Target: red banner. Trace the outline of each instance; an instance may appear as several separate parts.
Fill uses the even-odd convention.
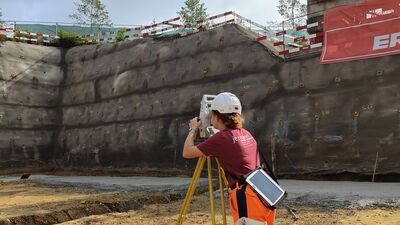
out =
[[[355,60],[378,57],[400,53],[400,0],[372,0],[357,4],[351,4],[330,9],[325,12],[324,19],[324,44],[320,61],[321,64],[335,63],[339,62]]]

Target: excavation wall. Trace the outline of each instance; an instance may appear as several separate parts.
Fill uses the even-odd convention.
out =
[[[56,134],[57,124],[60,116],[57,112],[57,107],[59,104],[59,90],[63,75],[60,65],[62,58],[61,50],[52,47],[48,47],[12,42],[5,42],[0,48],[0,166],[6,168],[13,166],[19,166],[28,164],[33,161],[50,161],[53,157],[53,148]]]
[[[398,155],[395,148],[398,139],[399,119],[398,104],[399,96],[398,87],[399,81],[395,74],[399,71],[398,56],[330,65],[319,65],[319,55],[284,63],[271,56],[262,45],[250,39],[236,26],[226,26],[217,29],[185,38],[167,41],[142,40],[111,45],[82,47],[71,49],[66,56],[67,68],[66,85],[63,101],[63,134],[59,136],[62,147],[67,153],[67,161],[73,164],[95,164],[105,166],[150,166],[181,167],[184,162],[181,157],[181,148],[187,132],[187,121],[198,114],[201,95],[230,90],[242,99],[247,128],[256,135],[261,148],[270,159],[270,149],[275,149],[278,171],[286,173],[332,173],[349,172],[370,174],[374,169],[377,152],[380,173],[398,172],[399,164],[395,159]]]
[[[76,164],[89,163],[107,166],[162,166],[169,167],[182,166],[184,162],[181,156],[181,148],[188,129],[187,121],[198,114],[202,95],[206,93],[215,93],[225,90],[239,93],[243,98],[248,95],[249,101],[243,101],[250,115],[252,102],[263,98],[267,91],[262,83],[271,81],[275,61],[268,57],[262,46],[252,41],[234,26],[228,26],[184,38],[166,41],[141,40],[110,45],[81,47],[70,50],[66,56],[67,67],[66,84],[63,101],[63,124],[65,128],[60,138],[63,148],[68,151],[67,161]],[[251,92],[247,84],[253,84],[252,88],[258,88],[258,92]]]
[[[399,173],[400,163],[396,160],[400,155],[396,149],[400,139],[400,109],[399,105],[400,95],[399,89],[400,79],[398,75],[400,68],[398,62],[400,55],[395,56],[327,65],[319,65],[319,56],[306,59],[297,60],[283,64],[277,78],[280,85],[275,95],[268,97],[265,102],[258,104],[264,106],[263,110],[267,122],[260,128],[266,135],[275,134],[271,142],[276,144],[276,152],[278,159],[278,166],[287,172],[292,171],[331,173],[340,173],[371,174],[376,166],[376,172],[386,174]]]
[[[246,126],[257,139],[262,153],[270,160],[272,155],[276,155],[274,162],[280,174],[332,174],[353,173],[357,175],[371,175],[376,167],[377,174],[400,174],[399,153],[396,149],[400,136],[399,78],[395,75],[400,71],[400,55],[331,65],[320,65],[318,55],[285,62],[271,55],[264,46],[251,39],[237,25],[229,25],[180,39],[159,41],[147,39],[96,46],[77,47],[67,51],[64,61],[57,49],[43,51],[54,51],[54,64],[47,60],[46,66],[54,65],[53,89],[42,86],[55,95],[31,94],[31,103],[27,104],[25,95],[24,105],[32,104],[33,98],[46,99],[46,103],[37,103],[34,109],[61,116],[56,124],[50,120],[35,125],[15,131],[15,126],[3,124],[3,131],[14,137],[16,132],[28,132],[26,138],[40,137],[48,133],[47,144],[37,144],[38,151],[49,152],[40,158],[57,159],[65,165],[106,168],[130,167],[184,168],[189,161],[181,158],[181,149],[188,130],[187,121],[198,114],[202,95],[229,91],[235,93],[242,101]],[[9,145],[2,145],[2,153],[7,157],[14,155],[22,161],[26,155],[22,147],[15,154]],[[29,79],[22,84],[27,93],[36,93]],[[62,80],[61,71],[65,71],[61,95],[56,94],[58,85]],[[12,110],[29,107],[8,103],[3,108],[8,107]],[[21,60],[17,54],[6,60]],[[55,99],[59,98],[58,106],[63,110],[57,111]],[[64,62],[61,67],[56,67],[60,61]],[[33,140],[29,146],[34,150]],[[31,48],[50,49],[36,46]],[[10,141],[1,139],[6,144]],[[53,151],[48,150],[53,145]]]

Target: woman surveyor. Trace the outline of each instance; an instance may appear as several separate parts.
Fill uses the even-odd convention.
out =
[[[274,223],[276,213],[276,209],[271,209],[262,202],[254,191],[247,185],[239,182],[239,178],[255,169],[260,163],[256,142],[252,135],[243,127],[243,120],[241,116],[242,107],[239,99],[232,93],[225,92],[217,95],[211,103],[211,124],[220,131],[200,144],[194,146],[194,140],[196,132],[200,125],[197,118],[193,118],[189,123],[189,132],[184,144],[183,155],[184,158],[192,158],[209,156],[216,157],[227,176],[229,189],[229,197],[231,212],[233,217],[234,223],[240,218],[245,217],[263,222],[269,225]]]

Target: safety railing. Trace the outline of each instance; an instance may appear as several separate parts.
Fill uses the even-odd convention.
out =
[[[0,37],[6,38],[10,40],[26,41],[30,43],[54,43],[59,37],[59,33],[62,31],[67,32],[65,33],[75,34],[79,37],[92,36],[90,37],[96,36],[95,39],[100,40],[104,40],[109,38],[109,36],[104,36],[104,30],[108,31],[111,30],[115,32],[108,32],[109,34],[116,35],[119,28],[119,26],[125,29],[133,29],[140,26],[136,25],[117,25],[113,27],[105,27],[101,25],[85,26],[87,25],[79,25],[72,23],[49,22],[37,21],[22,21],[8,20],[6,21],[2,21],[0,25]],[[83,42],[85,43],[88,38],[82,38]]]
[[[54,36],[46,34],[37,33],[24,31],[21,31],[17,29],[7,28],[0,28],[0,37],[11,39],[13,39],[23,41],[27,41],[41,43],[51,43],[55,41],[55,40],[59,38],[58,36]]]
[[[136,33],[125,35],[125,37],[130,39],[137,38],[143,38],[151,36],[164,35],[179,35],[180,37],[185,36],[214,28],[220,26],[234,22],[234,13],[230,11],[213,16],[188,24],[176,23],[182,18],[178,17],[149,25],[142,26],[135,28],[122,28],[124,32],[137,31]],[[86,35],[80,36],[86,38],[90,38],[89,42],[95,42],[114,41],[116,38],[116,32],[107,32],[105,33],[97,33]],[[95,38],[103,35],[115,35],[107,38]]]
[[[273,49],[276,54],[283,57],[287,57],[294,53],[307,51],[310,49],[317,49],[322,47],[323,36],[324,34],[322,28],[323,21],[319,21],[306,23],[308,15],[306,15],[275,24],[275,27],[280,29],[271,29],[267,26],[262,25],[235,13],[235,23],[254,33],[257,41],[264,44],[268,47]]]
[[[131,27],[109,28],[110,31],[93,32],[79,35],[82,39],[84,43],[96,43],[115,42],[117,38],[118,30],[122,30],[124,37],[131,40],[139,38],[171,36],[178,37],[182,37],[218,27],[227,24],[236,24],[253,33],[255,37],[255,40],[274,50],[274,53],[282,57],[287,57],[294,53],[301,52],[322,47],[323,34],[322,27],[323,21],[307,22],[307,15],[290,20],[277,23],[274,29],[269,26],[258,23],[251,20],[234,12],[230,11],[205,18],[189,24],[183,24],[180,17],[176,17],[171,19],[151,24]],[[56,40],[59,36],[30,32],[16,29],[15,23],[12,27],[0,28],[0,36],[20,40],[49,43]],[[56,34],[61,28],[57,23],[54,28]]]

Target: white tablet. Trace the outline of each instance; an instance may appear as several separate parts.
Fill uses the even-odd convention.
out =
[[[261,169],[258,169],[253,172],[246,178],[246,182],[261,196],[263,200],[271,206],[274,206],[285,197],[285,192],[268,174]]]

